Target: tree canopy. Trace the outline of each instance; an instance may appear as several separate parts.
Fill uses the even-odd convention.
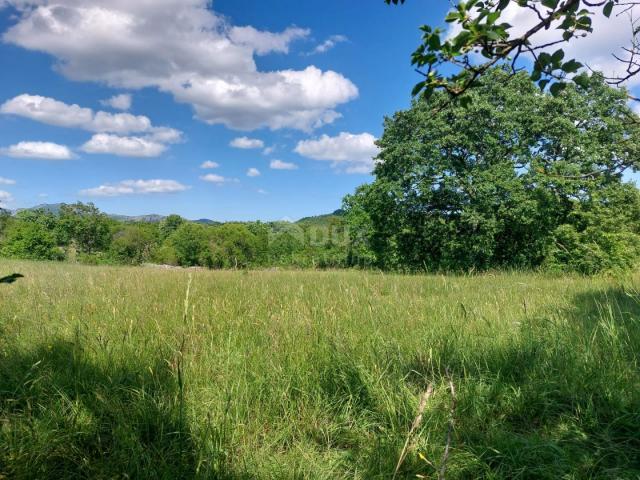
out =
[[[481,85],[464,94],[473,100],[468,106],[450,103],[445,92],[436,92],[431,102],[415,101],[411,108],[386,119],[373,181],[344,200],[354,239],[352,249],[356,262],[369,262],[384,268],[451,270],[549,266],[589,273],[603,270],[628,267],[638,259],[640,240],[640,196],[635,185],[624,183],[623,172],[640,168],[640,125],[629,120],[631,113],[624,92],[607,86],[600,75],[592,75],[584,86],[572,84],[559,97],[541,93],[524,72],[506,81],[512,73],[502,68],[490,69]]]

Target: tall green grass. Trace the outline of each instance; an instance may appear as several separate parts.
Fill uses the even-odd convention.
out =
[[[391,478],[399,464],[396,478],[566,478],[640,478],[640,275],[622,279],[561,277],[514,273],[465,277],[387,275],[356,272],[218,272],[97,267],[1,261],[0,271],[25,275],[12,284],[0,284],[0,478],[71,478],[360,479]],[[423,399],[422,422],[415,422],[421,398],[431,384],[432,395]]]

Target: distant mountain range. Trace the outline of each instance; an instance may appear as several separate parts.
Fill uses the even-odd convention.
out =
[[[165,219],[166,216],[155,214],[150,214],[134,216],[121,215],[117,214],[106,214],[112,219],[123,222],[137,222],[158,223]],[[308,224],[317,223],[323,223],[334,217],[339,217],[344,215],[344,211],[339,209],[329,214],[305,217],[293,223],[304,223]],[[43,210],[51,213],[55,215],[59,214],[63,203],[55,203],[53,204],[42,204],[29,208],[11,211],[12,215],[24,210]],[[192,220],[193,222],[208,225],[212,225],[221,224],[222,222],[211,220],[212,219],[200,218],[202,219]]]

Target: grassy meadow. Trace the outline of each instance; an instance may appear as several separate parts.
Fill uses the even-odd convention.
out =
[[[0,478],[321,479],[459,478],[640,479],[640,274],[619,278],[552,277],[539,274],[510,273],[469,276],[407,276],[347,271],[205,271],[86,266],[1,260],[0,275],[23,274],[13,283],[0,283]]]

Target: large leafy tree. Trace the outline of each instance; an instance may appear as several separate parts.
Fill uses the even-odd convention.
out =
[[[457,0],[444,20],[452,26],[449,32],[427,25],[421,27],[423,34],[422,41],[412,56],[412,61],[424,78],[415,88],[414,93],[422,92],[427,98],[437,90],[445,90],[452,96],[459,96],[470,87],[475,85],[492,67],[503,63],[509,65],[513,75],[521,64],[520,59],[526,57],[532,62],[531,77],[543,89],[550,85],[551,93],[555,95],[565,88],[568,80],[572,80],[581,85],[588,83],[588,76],[580,59],[565,58],[565,46],[583,36],[600,34],[592,27],[594,16],[601,15],[608,17],[625,14],[629,16],[630,32],[628,45],[622,47],[620,51],[611,53],[626,67],[624,73],[604,79],[611,84],[620,85],[640,72],[640,25],[634,20],[633,12],[638,2],[622,0]],[[525,25],[512,26],[504,18],[527,18]],[[403,4],[406,0],[384,0],[389,4]],[[454,73],[447,75],[445,66],[454,66]]]
[[[379,142],[381,150],[374,172],[377,179],[344,200],[355,241],[351,248],[355,263],[364,260],[386,267],[417,269],[482,269],[508,266],[531,267],[546,263],[588,272],[628,265],[635,260],[640,206],[637,188],[623,184],[623,172],[640,167],[640,126],[634,122],[623,91],[607,86],[600,75],[593,75],[584,86],[571,85],[559,96],[541,93],[524,72],[512,77],[510,72],[500,68],[488,71],[482,85],[464,94],[472,100],[467,106],[450,102],[445,92],[437,92],[429,104],[421,101],[385,120],[385,131]],[[588,251],[597,251],[604,260],[591,266]],[[577,244],[583,245],[583,257],[575,258]]]
[[[73,242],[80,252],[90,254],[107,249],[111,240],[111,227],[112,223],[107,215],[99,211],[99,209],[92,204],[75,203],[77,204],[62,204],[55,227],[57,234],[59,243],[66,245]]]

